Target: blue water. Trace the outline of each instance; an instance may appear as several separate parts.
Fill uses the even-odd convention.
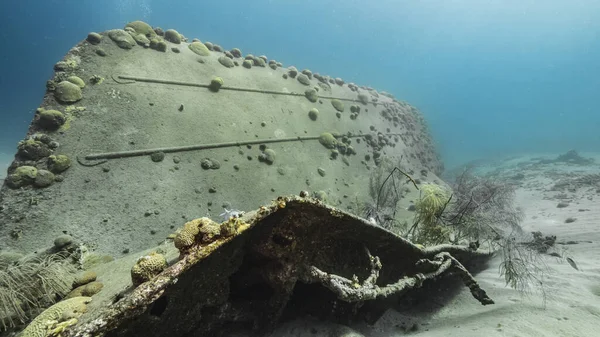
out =
[[[600,112],[598,107],[600,94],[600,2],[591,0],[510,0],[364,1],[332,0],[243,1],[83,0],[21,0],[0,2],[0,153],[14,154],[16,142],[24,136],[34,110],[40,103],[54,63],[89,32],[120,28],[130,21],[141,19],[154,26],[176,29],[188,37],[215,42],[227,48],[239,47],[245,53],[263,54],[289,65],[293,65],[390,92],[416,106],[424,113],[445,162],[449,167],[471,159],[534,152],[561,152],[572,148],[582,151],[596,151],[600,142]]]

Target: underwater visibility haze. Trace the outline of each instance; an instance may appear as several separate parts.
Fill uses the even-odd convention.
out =
[[[0,2],[0,312],[0,337],[147,336],[358,336],[596,336],[600,313],[600,203],[600,114],[597,109],[600,86],[600,2],[591,0],[305,1],[22,0]]]
[[[163,27],[176,26],[188,35],[205,36],[226,46],[236,45],[243,50],[254,51],[303,67],[330,73],[356,83],[362,83],[389,92],[418,107],[426,116],[447,168],[478,158],[509,155],[527,152],[547,152],[572,150],[591,151],[600,140],[597,130],[600,125],[596,104],[600,85],[598,80],[600,49],[600,4],[592,0],[562,1],[511,0],[507,1],[256,1],[199,2],[195,1],[121,0],[94,1],[3,1],[0,8],[3,47],[0,110],[2,114],[0,152],[10,155],[30,120],[53,65],[69,47],[81,39],[81,31],[102,31],[138,19]]]

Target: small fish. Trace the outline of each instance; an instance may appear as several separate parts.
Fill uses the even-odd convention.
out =
[[[244,214],[245,212],[237,210],[229,210],[225,208],[224,207],[224,212],[219,215],[226,221],[227,219],[228,221],[230,217],[237,218],[238,218]]]
[[[577,265],[574,260],[568,257],[566,259],[569,264],[575,269],[579,271],[579,269]]]

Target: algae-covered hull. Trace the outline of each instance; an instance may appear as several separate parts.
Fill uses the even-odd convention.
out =
[[[66,233],[98,250],[118,257],[123,252],[138,251],[163,240],[180,223],[203,215],[217,219],[224,209],[253,209],[279,195],[308,190],[345,210],[352,200],[367,198],[369,175],[382,160],[398,161],[426,181],[442,170],[419,110],[387,94],[305,69],[301,71],[264,56],[245,55],[238,49],[225,49],[213,43],[187,39],[173,30],[153,29],[141,22],[135,22],[122,29],[90,34],[54,66],[55,74],[47,83],[47,91],[27,134],[20,144],[1,191],[0,248],[29,253],[49,244],[53,238]]]

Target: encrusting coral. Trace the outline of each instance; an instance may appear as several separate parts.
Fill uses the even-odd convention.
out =
[[[181,252],[184,252],[195,243],[207,244],[212,242],[220,236],[230,236],[235,233],[240,221],[237,217],[230,217],[230,219],[222,224],[217,223],[209,218],[204,217],[202,218],[195,219],[184,224],[183,228],[179,229],[176,234],[174,240],[175,247]]]
[[[22,337],[35,337],[58,336],[66,328],[77,323],[77,318],[86,312],[88,303],[93,299],[90,297],[75,297],[57,303],[45,310],[32,321],[22,332],[19,336]]]
[[[304,197],[280,197],[271,204],[237,217],[232,216],[221,225],[207,218],[193,219],[178,231],[177,237],[180,254],[179,260],[131,291],[118,301],[94,315],[95,319],[69,328],[62,333],[66,337],[101,335],[112,330],[123,336],[160,336],[166,334],[181,336],[192,334],[199,336],[214,336],[218,331],[225,334],[237,331],[239,325],[227,323],[259,322],[254,331],[262,331],[277,323],[283,311],[292,299],[302,304],[308,301],[320,308],[328,308],[333,311],[317,310],[314,314],[318,317],[335,313],[346,319],[358,319],[372,313],[367,302],[377,305],[391,303],[390,299],[419,288],[427,281],[433,282],[445,273],[457,275],[469,289],[474,298],[484,305],[494,303],[462,264],[489,258],[489,254],[473,252],[469,247],[444,245],[424,249],[380,228],[309,197],[307,192],[303,192]],[[339,300],[332,306],[329,296],[312,296],[311,287],[299,289],[296,285],[299,281],[303,284],[319,284]],[[205,309],[214,306],[215,300],[224,305],[221,315],[202,315]],[[161,318],[141,313],[161,307]],[[166,323],[177,318],[178,330],[173,332]],[[275,293],[256,291],[256,286],[279,290]],[[252,290],[252,298],[230,296]],[[253,308],[240,315],[239,308]],[[375,312],[375,320],[381,315]]]
[[[167,263],[166,259],[163,255],[156,252],[153,252],[138,259],[138,260],[131,270],[131,276],[133,284],[136,286],[147,281],[151,279],[157,275],[161,272],[167,267]]]

